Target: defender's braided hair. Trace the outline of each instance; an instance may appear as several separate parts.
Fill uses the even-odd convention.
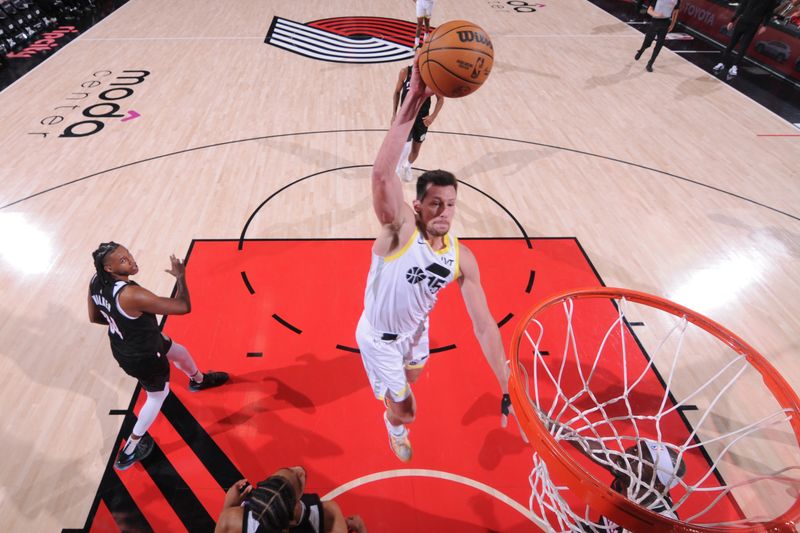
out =
[[[280,532],[288,527],[293,517],[297,499],[294,489],[287,478],[278,475],[274,475],[258,483],[256,488],[249,495],[247,505],[255,519],[270,532]]]
[[[103,284],[106,285],[111,282],[110,277],[104,268],[105,258],[120,246],[119,244],[112,241],[109,242],[101,243],[98,247],[92,254],[94,264],[98,277]]]

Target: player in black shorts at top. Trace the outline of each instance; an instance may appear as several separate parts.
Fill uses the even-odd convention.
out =
[[[122,471],[148,456],[153,448],[153,440],[146,432],[155,419],[169,391],[170,360],[189,377],[189,390],[197,391],[221,385],[228,380],[228,374],[221,372],[201,373],[187,349],[161,333],[155,314],[178,315],[190,312],[191,304],[185,278],[185,264],[171,255],[171,267],[167,272],[176,277],[177,292],[173,298],[159,297],[128,279],[138,272],[138,266],[128,250],[116,242],[103,243],[92,253],[96,272],[89,283],[88,310],[90,322],[107,326],[113,356],[126,373],[138,379],[147,396],[131,435],[119,453],[114,466]]]
[[[444,103],[444,98],[437,95],[433,113],[430,113],[431,101],[430,97],[425,100],[418,113],[397,166],[397,173],[403,181],[410,182],[413,178],[411,166],[418,156],[422,144],[425,139],[428,129],[438,115]],[[396,114],[408,91],[411,77],[412,66],[401,68],[393,95],[393,108],[392,123],[394,122]]]

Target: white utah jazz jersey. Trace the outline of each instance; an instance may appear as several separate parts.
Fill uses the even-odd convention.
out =
[[[458,239],[448,234],[444,237],[445,248],[435,252],[416,228],[409,241],[398,251],[390,256],[381,257],[373,253],[365,294],[365,315],[372,328],[377,331],[396,334],[413,333],[426,320],[436,301],[438,292],[449,283],[460,276]]]

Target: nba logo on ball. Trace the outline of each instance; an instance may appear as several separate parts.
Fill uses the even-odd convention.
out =
[[[462,97],[470,94],[479,88],[486,80],[491,72],[494,52],[490,37],[482,28],[468,21],[456,20],[441,25],[433,32],[420,51],[419,67],[423,82],[438,95],[450,98]]]

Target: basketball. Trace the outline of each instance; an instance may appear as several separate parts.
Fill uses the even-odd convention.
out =
[[[425,84],[438,95],[450,98],[464,97],[476,91],[486,80],[491,72],[493,61],[493,47],[490,37],[482,28],[471,22],[462,20],[455,20],[444,23],[436,28],[421,48],[419,61],[420,73]]]

